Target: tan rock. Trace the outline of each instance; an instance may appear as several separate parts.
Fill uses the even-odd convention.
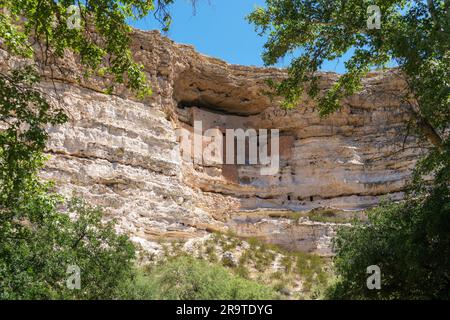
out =
[[[59,189],[66,195],[79,194],[92,203],[104,206],[110,216],[118,218],[120,230],[143,242],[147,240],[202,237],[209,232],[231,229],[244,237],[255,236],[266,241],[301,250],[330,254],[330,240],[335,231],[333,225],[305,221],[295,226],[286,218],[262,218],[240,222],[239,215],[246,210],[260,210],[264,209],[304,211],[319,207],[353,210],[359,210],[375,205],[384,195],[398,200],[421,150],[415,148],[417,140],[413,135],[405,139],[408,114],[398,94],[405,85],[394,71],[371,73],[364,81],[364,91],[345,100],[342,109],[327,118],[320,118],[313,102],[306,97],[295,110],[282,110],[264,94],[266,79],[286,77],[285,71],[280,69],[237,66],[198,53],[190,46],[177,44],[155,32],[135,31],[132,45],[135,58],[142,63],[153,86],[154,96],[139,102],[123,88],[118,88],[117,96],[100,93],[104,79],[98,78],[76,84],[80,72],[73,57],[67,56],[63,62],[69,72],[56,76],[66,81],[57,81],[55,87],[49,82],[42,84],[45,91],[62,98],[71,120],[63,126],[49,128],[50,140],[47,151],[52,157],[42,175],[46,178],[56,180]],[[233,165],[205,166],[182,160],[175,130],[181,127],[192,129],[194,120],[202,120],[204,128],[278,129],[280,133],[280,170],[275,176],[261,176],[258,165]],[[323,72],[322,86],[329,86],[339,75]]]

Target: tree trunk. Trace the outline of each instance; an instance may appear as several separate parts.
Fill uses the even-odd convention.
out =
[[[418,112],[416,111],[412,108],[412,113],[415,120],[419,128],[424,135],[431,144],[436,147],[440,150],[442,150],[443,146],[443,142],[442,138],[435,129],[429,122],[429,121]]]

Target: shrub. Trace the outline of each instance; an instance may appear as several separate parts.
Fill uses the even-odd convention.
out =
[[[335,299],[450,299],[450,293],[450,200],[448,185],[443,185],[431,189],[426,196],[411,198],[404,202],[397,204],[387,204],[373,210],[369,213],[369,222],[365,224],[359,224],[352,228],[344,228],[339,232],[335,241],[337,249],[335,264],[338,280],[328,291],[328,297]],[[366,283],[368,277],[367,266],[378,265],[381,270],[381,290],[368,290]]]
[[[115,233],[113,222],[105,223],[101,221],[102,213],[100,209],[90,207],[80,200],[75,199],[68,203],[68,212],[77,217],[71,219],[67,213],[57,210],[57,206],[60,202],[47,193],[37,193],[40,197],[36,198],[29,193],[25,203],[17,202],[17,209],[21,210],[24,218],[10,226],[6,223],[0,225],[0,299],[111,299],[115,297],[117,288],[131,277],[134,255],[134,247],[127,237]],[[77,266],[80,270],[80,289],[69,289],[65,283],[73,273],[67,271],[69,266]]]
[[[122,283],[117,289],[116,297],[119,299],[132,300],[153,300],[157,295],[157,288],[154,282],[154,278],[150,277],[142,268],[136,268],[133,272],[133,277]]]
[[[147,276],[151,279],[148,281],[154,285],[155,294],[152,298],[167,300],[212,300],[216,299],[231,300],[237,299],[250,300],[270,299],[275,297],[275,293],[269,288],[252,281],[234,275],[224,267],[186,256],[176,258],[151,269]]]

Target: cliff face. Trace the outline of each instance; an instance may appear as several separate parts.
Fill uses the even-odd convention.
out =
[[[49,128],[51,139],[47,149],[51,157],[42,176],[56,181],[59,188],[66,195],[81,195],[90,202],[105,207],[109,215],[118,219],[120,230],[127,233],[149,250],[157,247],[156,239],[185,239],[203,236],[212,231],[230,229],[242,236],[253,236],[294,249],[329,254],[335,224],[313,221],[304,217],[293,219],[295,212],[325,207],[337,210],[360,210],[375,205],[383,195],[399,199],[417,157],[414,137],[405,137],[408,115],[397,94],[405,85],[394,72],[373,72],[364,81],[364,91],[346,100],[342,109],[324,120],[319,117],[313,102],[305,99],[297,109],[287,111],[281,109],[264,95],[266,78],[284,78],[285,72],[279,69],[236,66],[196,53],[192,47],[176,44],[155,32],[136,31],[133,38],[134,57],[143,64],[153,87],[154,95],[143,102],[135,100],[124,90],[112,96],[99,93],[101,78],[80,85],[66,83],[78,78],[76,64],[67,58],[65,82],[47,83],[42,84],[50,92],[56,91],[68,110],[70,122],[60,127]],[[280,129],[280,168],[278,174],[262,176],[257,165],[202,165],[182,160],[176,129],[183,128],[191,130],[195,120],[202,120],[203,128]],[[322,77],[323,88],[329,85],[339,76],[325,72]]]

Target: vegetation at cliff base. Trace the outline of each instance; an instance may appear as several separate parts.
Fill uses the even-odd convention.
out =
[[[182,241],[170,242],[162,240],[160,244],[163,249],[162,255],[142,255],[146,268],[157,272],[158,268],[166,269],[166,265],[174,260],[191,261],[191,257],[206,262],[213,266],[223,266],[230,273],[236,277],[248,280],[248,284],[255,283],[260,284],[263,292],[270,292],[280,299],[300,300],[309,299],[320,299],[324,297],[326,287],[332,281],[331,262],[330,257],[322,256],[312,253],[292,251],[277,245],[265,243],[257,238],[240,238],[229,230],[227,233],[214,233],[202,238],[190,240],[186,242]]]
[[[257,300],[272,299],[277,297],[275,291],[269,287],[247,279],[234,275],[231,271],[217,263],[213,264],[203,260],[185,255],[170,259],[159,264],[151,265],[139,272],[134,281],[128,282],[122,290],[123,298],[128,299],[144,300],[148,299],[169,300]]]
[[[351,228],[342,229],[335,240],[338,254],[334,262],[336,271],[339,276],[338,281],[328,289],[326,296],[331,299],[450,299],[450,210],[448,190],[433,190],[431,195],[399,204],[384,205],[370,212],[369,225],[361,224]],[[378,265],[381,271],[381,290],[368,290],[366,282],[369,275],[366,271],[367,266]]]

